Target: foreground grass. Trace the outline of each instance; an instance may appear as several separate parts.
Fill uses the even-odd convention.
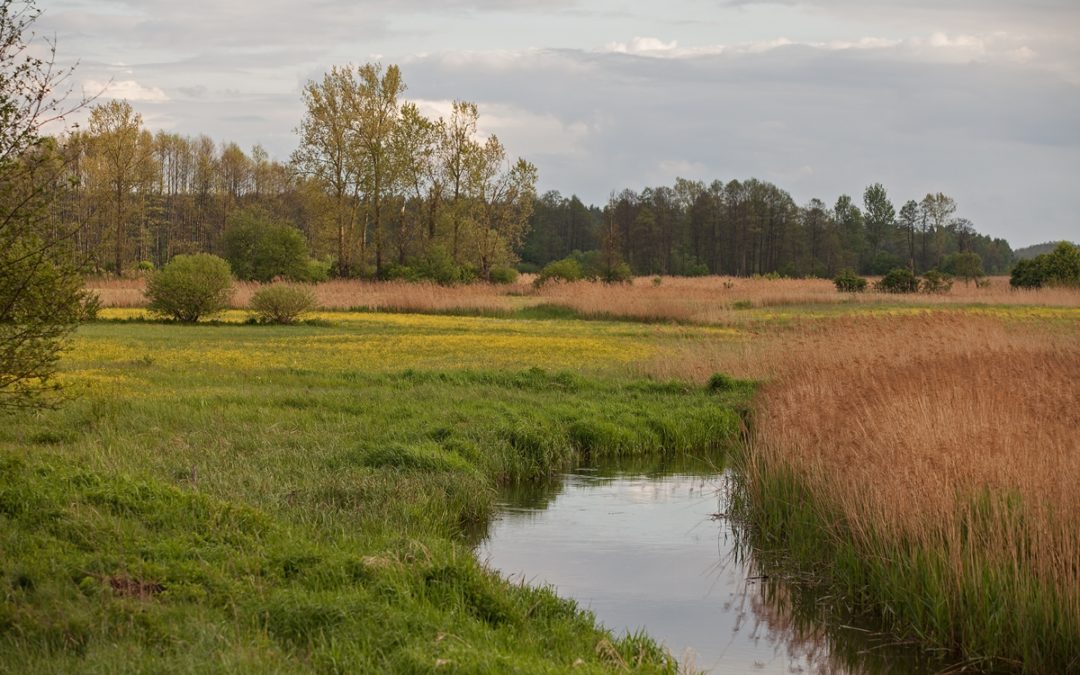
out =
[[[8,419],[0,432],[0,670],[15,672],[376,671],[550,672],[625,669],[672,672],[676,664],[646,636],[611,636],[590,615],[548,590],[508,584],[479,566],[464,538],[491,515],[496,484],[542,477],[589,458],[718,452],[735,441],[746,388],[724,391],[626,377],[625,365],[682,336],[647,327],[465,319],[368,315],[327,327],[183,326],[134,323],[98,323],[82,328],[62,375],[77,398],[54,411]],[[551,369],[577,363],[575,372]]]

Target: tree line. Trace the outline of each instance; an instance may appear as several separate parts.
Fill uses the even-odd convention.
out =
[[[179,254],[202,252],[224,254],[247,240],[231,231],[280,236],[282,226],[301,233],[309,256],[325,262],[329,272],[339,276],[408,276],[425,272],[447,281],[489,277],[514,263],[527,229],[535,198],[536,168],[524,159],[512,160],[497,136],[478,136],[479,110],[474,103],[455,101],[447,118],[431,119],[401,97],[406,89],[397,66],[372,65],[333,67],[321,81],[308,82],[303,93],[307,112],[297,128],[300,144],[288,162],[273,160],[258,144],[247,152],[234,143],[218,144],[206,136],[192,137],[144,128],[141,115],[123,100],[93,105],[87,126],[56,140],[67,174],[56,186],[58,220],[77,226],[77,248],[97,270],[120,273],[138,266],[160,265]]]
[[[511,160],[499,138],[478,135],[479,113],[476,104],[455,100],[447,116],[431,119],[403,97],[406,89],[397,66],[366,65],[333,67],[321,80],[308,82],[303,92],[306,113],[297,128],[299,147],[286,162],[275,160],[258,144],[247,151],[233,143],[146,129],[139,114],[124,100],[93,105],[87,126],[55,140],[68,174],[56,185],[59,220],[76,231],[76,248],[99,270],[120,273],[138,266],[159,266],[176,255],[205,252],[231,256],[241,275],[256,279],[278,269],[249,259],[236,263],[238,252],[261,250],[265,261],[302,247],[288,265],[293,278],[351,277],[426,278],[447,282],[512,278],[511,267],[532,271],[575,254],[607,279],[617,269],[636,274],[833,276],[845,269],[877,275],[902,266],[917,272],[947,268],[959,253],[975,253],[988,273],[1005,273],[1014,261],[1008,242],[978,234],[951,197],[938,193],[896,205],[880,183],[867,187],[859,200],[842,194],[831,206],[816,198],[800,206],[782,187],[756,179],[706,182],[677,179],[674,185],[618,192],[602,207],[554,192],[536,195],[537,169],[524,159]]]
[[[1014,259],[1007,241],[978,234],[969,219],[957,216],[957,203],[940,192],[904,202],[897,211],[884,186],[875,183],[866,188],[859,203],[849,195],[841,195],[831,207],[818,198],[799,206],[788,193],[774,184],[756,179],[704,182],[679,179],[672,185],[613,194],[605,207],[586,206],[576,197],[567,198],[554,191],[539,196],[521,256],[528,268],[570,256],[611,259],[614,252],[635,274],[730,275],[778,274],[796,277],[810,276],[831,277],[846,269],[876,276],[902,266],[919,273],[934,269],[950,272],[963,253],[978,255],[986,273],[1006,273]]]

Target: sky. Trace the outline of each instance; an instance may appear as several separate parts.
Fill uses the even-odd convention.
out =
[[[512,154],[530,159],[539,168],[541,191],[554,190],[602,205],[613,190],[672,184],[677,177],[707,181],[754,177],[774,182],[802,204],[816,197],[832,204],[841,193],[860,197],[867,184],[881,182],[896,206],[934,191],[949,194],[980,232],[1008,239],[1014,247],[1064,238],[1080,240],[1080,40],[1079,0],[668,0],[662,3],[597,0],[185,0],[39,0],[38,33],[56,40],[58,62],[75,65],[74,92],[130,100],[147,127],[263,147],[285,162],[298,142],[295,130],[303,116],[302,87],[336,64],[376,62],[400,65],[410,99],[431,115],[445,114],[454,98],[478,103],[481,133],[496,134]]]

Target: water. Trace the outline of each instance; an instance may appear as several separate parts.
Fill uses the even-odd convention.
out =
[[[477,557],[509,578],[555,587],[560,595],[575,599],[617,635],[643,628],[672,652],[683,666],[715,673],[865,673],[918,672],[926,668],[917,654],[894,648],[865,628],[821,625],[794,609],[798,595],[746,556],[725,516],[725,474],[703,467],[647,468],[610,466],[580,469],[545,485],[518,486],[503,493],[498,515],[477,547]]]

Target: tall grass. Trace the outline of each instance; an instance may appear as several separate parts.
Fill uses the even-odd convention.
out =
[[[832,322],[798,338],[746,353],[757,370],[773,377],[759,394],[744,471],[748,500],[744,503],[759,547],[783,551],[846,601],[873,609],[879,619],[901,635],[955,651],[958,656],[1029,672],[1070,672],[1080,668],[1080,382],[1080,345],[1074,325],[1007,323],[985,317],[927,316],[890,319]]]
[[[636,278],[632,284],[607,284],[595,282],[551,283],[535,290],[526,275],[518,283],[509,285],[477,284],[449,287],[426,283],[337,280],[316,285],[313,290],[320,306],[325,309],[364,308],[375,311],[453,313],[503,315],[542,305],[567,308],[586,318],[619,318],[648,321],[660,320],[699,324],[722,324],[745,320],[745,310],[810,305],[865,307],[903,305],[945,307],[960,305],[1031,305],[1055,307],[1080,307],[1080,290],[1063,288],[1035,290],[1011,290],[1006,277],[992,278],[983,286],[957,284],[945,295],[847,294],[837,292],[831,281],[818,279],[799,280],[721,277],[686,278],[661,276],[659,285],[651,278]],[[97,279],[88,281],[88,287],[98,293],[104,305],[114,307],[145,307],[142,279]],[[232,304],[238,308],[246,307],[259,284],[238,282]]]

